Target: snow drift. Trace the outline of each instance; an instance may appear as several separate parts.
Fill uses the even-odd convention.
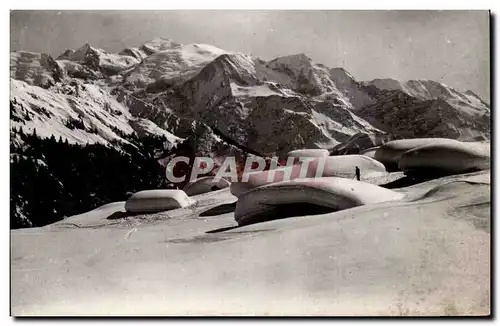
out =
[[[236,196],[256,187],[272,183],[300,178],[329,177],[333,177],[354,178],[356,165],[360,168],[362,178],[383,174],[386,170],[383,164],[371,158],[361,155],[346,155],[342,156],[334,156],[310,158],[309,160],[292,165],[267,171],[246,173],[247,182],[233,182],[231,185],[231,193]]]
[[[324,157],[329,156],[329,154],[328,150],[324,149],[301,149],[299,150],[294,150],[287,153],[288,158],[289,157]]]
[[[337,155],[358,154],[362,153],[364,150],[378,146],[390,140],[390,136],[384,134],[378,133],[371,134],[363,133],[357,133],[344,142],[337,145],[330,150],[330,155]]]
[[[134,213],[158,212],[163,211],[186,207],[192,204],[193,202],[183,190],[146,190],[145,191],[141,191],[134,194],[126,201],[125,206],[126,211]]]
[[[113,221],[117,224],[102,226],[101,220],[78,227],[61,225],[39,228],[11,230],[11,313],[15,316],[91,316],[206,315],[339,316],[440,316],[489,315],[491,311],[491,280],[490,183],[489,171],[482,171],[470,176],[458,175],[427,182],[403,189],[411,197],[427,192],[423,200],[403,200],[365,205],[326,214],[282,219],[229,229],[236,224],[232,212],[201,219],[198,215],[214,206],[235,201],[227,189],[203,194],[192,208],[168,212],[168,218],[161,219],[145,214]],[[430,191],[446,181],[440,192]]]
[[[202,177],[187,184],[183,189],[183,190],[188,196],[192,196],[205,193],[216,190],[224,189],[230,185],[229,181],[223,179],[215,180],[215,177],[211,176],[205,176],[207,177]]]
[[[241,195],[238,199],[235,214],[235,219],[240,226],[270,220],[276,218],[276,206],[306,204],[328,208],[332,211],[342,210],[362,205],[402,199],[405,195],[378,186],[350,179],[331,177],[322,177],[324,178],[306,179],[299,179],[288,181],[278,182],[266,185],[253,189]]]
[[[374,159],[381,162],[390,170],[397,170],[399,160],[402,154],[410,150],[424,145],[428,145],[437,143],[450,144],[455,144],[459,142],[453,139],[439,138],[416,138],[412,139],[403,139],[391,141],[384,144],[379,147],[375,152]]]
[[[381,146],[376,146],[378,147],[374,147],[366,149],[360,152],[361,155],[364,155],[369,157],[375,159],[375,154],[378,149]]]
[[[490,169],[490,143],[485,143],[473,142],[469,143],[459,142],[452,143],[448,142],[442,143],[438,143],[421,146],[406,152],[402,155],[399,161],[399,168],[406,172],[419,173],[427,173],[431,171],[439,171],[448,174],[457,174],[486,169]]]

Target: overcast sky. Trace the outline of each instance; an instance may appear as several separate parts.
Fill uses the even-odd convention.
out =
[[[136,46],[159,36],[168,37],[180,43],[208,43],[229,51],[236,51],[253,54],[267,60],[288,54],[305,53],[316,62],[332,67],[345,67],[358,81],[389,77],[401,80],[416,79],[430,79],[442,82],[462,91],[470,89],[489,101],[490,56],[489,51],[489,13],[484,11],[242,11],[25,11],[11,12],[11,50],[25,50],[35,52],[45,52],[57,57],[67,48],[78,48],[86,42],[110,52],[119,51],[125,47]]]

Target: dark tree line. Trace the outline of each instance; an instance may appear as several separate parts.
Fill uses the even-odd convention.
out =
[[[15,130],[22,140],[23,145],[11,144],[10,184],[11,228],[34,227],[46,225],[60,220],[64,217],[85,212],[110,202],[126,200],[128,192],[136,192],[141,190],[165,188],[165,172],[156,159],[156,155],[163,147],[163,143],[166,139],[162,137],[148,137],[140,138],[136,135],[122,135],[130,144],[121,143],[117,146],[98,144],[81,145],[69,143],[53,136],[49,138],[40,138],[34,133],[27,135],[21,130]]]

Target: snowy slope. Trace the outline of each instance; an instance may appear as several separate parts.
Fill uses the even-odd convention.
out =
[[[40,137],[60,136],[64,139],[81,144],[98,142],[105,143],[115,140],[123,140],[120,135],[138,132],[141,136],[152,135],[166,136],[171,145],[177,142],[179,138],[153,122],[133,115],[125,103],[119,103],[113,89],[123,82],[123,77],[117,73],[125,73],[139,64],[139,60],[130,55],[109,53],[86,44],[77,50],[68,49],[55,60],[45,54],[18,52],[11,53],[10,71],[11,81],[11,127],[22,127],[25,132],[31,132],[34,128]],[[163,50],[164,44],[157,40],[140,47],[152,50]]]
[[[133,129],[141,136],[146,135],[152,135],[165,136],[170,144],[175,144],[183,140],[179,137],[178,137],[155,124],[156,123],[146,119],[138,118],[136,119],[130,120],[130,124]]]
[[[122,138],[122,134],[129,134],[136,132],[141,136],[154,135],[166,137],[171,147],[182,139],[163,129],[150,120],[134,117],[125,106],[120,103],[110,94],[96,85],[79,83],[72,85],[56,86],[48,90],[29,85],[24,82],[11,79],[11,127],[17,128],[22,127],[25,133],[30,133],[35,129],[39,137],[47,138],[53,135],[57,138],[60,136],[72,143],[84,144],[89,143],[107,143],[114,140],[126,141]],[[84,126],[79,126],[77,122],[82,122]],[[76,123],[76,127],[70,126]]]
[[[105,143],[109,141],[122,139],[111,129],[116,128],[125,134],[129,134],[134,131],[127,122],[133,118],[125,107],[115,101],[113,97],[94,85],[90,84],[78,84],[74,86],[67,85],[46,90],[39,87],[29,85],[22,81],[11,79],[11,101],[13,108],[11,126],[22,127],[26,132],[35,129],[38,135],[42,137],[59,136],[70,141],[83,144],[96,142]],[[72,121],[82,121],[84,126],[80,128],[72,128],[68,126]]]
[[[327,214],[297,216],[231,229],[236,224],[233,213],[205,215],[201,213],[235,200],[226,189],[193,197],[199,202],[194,207],[156,214],[107,219],[114,211],[123,211],[123,203],[115,203],[44,228],[11,231],[12,244],[11,263],[12,315],[31,315],[306,315],[399,316],[488,315],[491,311],[491,289],[490,178],[487,172],[482,174],[455,176],[400,189],[408,197],[400,202],[372,204]]]

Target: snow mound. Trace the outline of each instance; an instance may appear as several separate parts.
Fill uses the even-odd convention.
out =
[[[231,183],[231,193],[237,197],[246,192],[254,188],[273,183],[301,178],[332,177],[355,178],[355,167],[358,166],[361,172],[361,178],[368,178],[387,173],[386,172],[384,165],[377,161],[366,156],[360,155],[346,155],[344,156],[334,156],[310,158],[310,159],[293,165],[279,168],[273,170],[258,172],[250,172],[244,174],[241,182],[235,182]]]
[[[488,170],[480,175],[447,177],[406,188],[409,197],[446,182],[455,180],[439,193],[430,193],[425,199],[408,202],[405,198],[399,201],[365,205],[321,215],[287,218],[230,229],[236,223],[231,213],[209,218],[184,218],[193,215],[191,208],[178,210],[178,217],[151,220],[153,216],[139,215],[133,224],[125,220],[121,223],[102,227],[100,222],[85,228],[36,228],[11,230],[11,312],[15,316],[80,316],[216,315],[245,316],[251,315],[294,316],[342,315],[357,316],[396,316],[491,315],[491,201],[490,184],[474,184],[490,174]],[[214,206],[232,202],[235,198],[220,199],[226,190],[204,194],[207,207],[197,208],[200,213]]]
[[[342,210],[358,206],[402,199],[405,195],[378,186],[354,180],[332,177],[323,177],[325,178],[307,179],[299,179],[274,183],[262,186],[247,192],[240,196],[238,200],[235,212],[235,219],[240,226],[275,219],[276,206],[302,204],[308,204],[328,208],[332,211]]]
[[[381,146],[376,146],[378,147],[374,147],[366,149],[360,152],[360,155],[364,155],[369,157],[373,159],[375,159],[375,154],[378,149]]]
[[[324,149],[301,149],[297,150],[294,150],[287,153],[287,156],[290,157],[325,157],[329,156],[329,154],[328,150]]]
[[[230,186],[230,182],[224,179],[214,180],[215,177],[212,176],[202,177],[187,184],[182,190],[189,196],[194,196],[200,194],[206,193],[211,191],[218,190],[226,188]]]
[[[375,152],[374,158],[378,161],[382,162],[389,170],[397,169],[398,163],[400,158],[402,154],[410,150],[421,146],[439,143],[448,144],[453,144],[460,143],[456,140],[444,138],[415,138],[413,139],[403,139],[391,141],[384,144],[378,148]]]
[[[158,212],[187,207],[193,203],[193,200],[189,198],[185,192],[181,190],[144,190],[146,191],[141,191],[134,194],[126,201],[125,206],[126,211],[134,213]]]
[[[405,172],[409,171],[416,172],[420,171],[425,173],[429,171],[436,170],[453,174],[457,174],[480,170],[490,169],[490,144],[486,143],[472,142],[468,143],[464,142],[457,142],[455,143],[439,143],[424,145],[408,151],[403,154],[399,161],[399,168]]]
[[[71,216],[50,225],[48,227],[54,226],[75,225],[81,226],[101,223],[105,223],[107,218],[114,213],[120,212],[125,214],[125,200],[120,202],[116,202],[105,204],[88,212],[76,215]]]
[[[363,150],[381,145],[387,141],[388,136],[377,132],[368,134],[361,132],[352,136],[346,141],[334,147],[330,150],[330,155],[360,154]]]

